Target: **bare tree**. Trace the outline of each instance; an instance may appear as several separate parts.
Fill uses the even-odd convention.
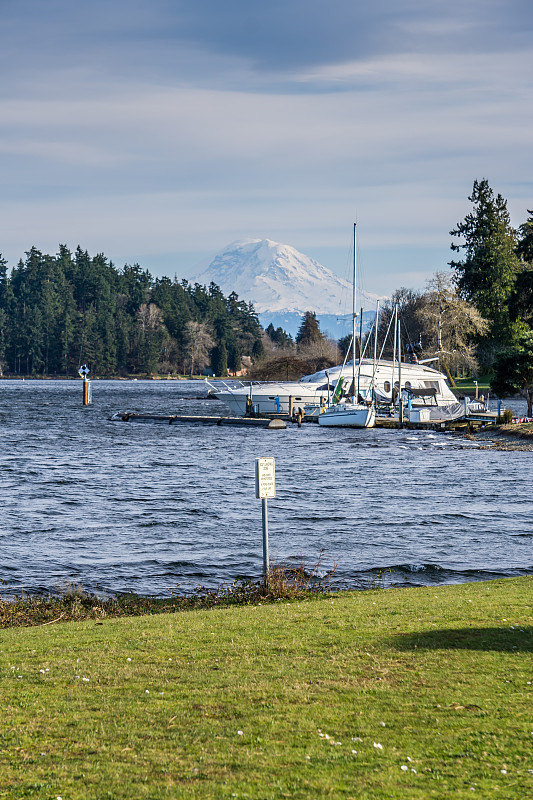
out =
[[[436,272],[427,283],[425,292],[421,297],[422,302],[417,314],[425,342],[424,350],[431,348],[439,358],[440,363],[451,379],[451,370],[457,374],[460,369],[466,369],[471,372],[476,372],[478,365],[475,349],[475,339],[488,330],[488,323],[472,304],[461,298],[458,293],[454,276],[446,272]]]
[[[339,362],[340,354],[336,341],[324,337],[298,346],[298,356],[312,366],[312,371],[318,371],[335,365]]]
[[[185,326],[185,342],[184,353],[189,365],[191,377],[197,371],[205,368],[209,362],[209,352],[214,347],[215,343],[209,332],[205,324],[193,321],[188,321]]]
[[[163,315],[160,309],[153,303],[142,303],[137,312],[137,318],[139,326],[144,333],[156,330],[161,327],[163,320]]]
[[[380,309],[378,327],[378,336],[379,348],[385,358],[393,358],[393,344],[394,338],[391,333],[395,310],[397,305],[400,322],[403,342],[411,344],[417,341],[423,332],[419,313],[424,301],[422,292],[402,287],[393,293],[391,298],[386,301]]]

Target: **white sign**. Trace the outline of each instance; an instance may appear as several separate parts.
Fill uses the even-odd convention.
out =
[[[256,498],[265,499],[275,498],[275,459],[270,457],[256,459]]]
[[[87,376],[90,371],[88,367],[84,364],[78,370],[79,375],[84,378]]]

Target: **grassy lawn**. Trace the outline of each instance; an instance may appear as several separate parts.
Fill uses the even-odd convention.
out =
[[[470,376],[464,378],[454,377],[455,388],[459,391],[464,391],[470,393],[475,393],[476,385],[474,382],[474,378]],[[488,391],[490,388],[490,382],[493,375],[484,375],[478,377],[478,390],[480,395],[483,394],[486,396]]]
[[[320,596],[296,602],[190,611],[161,615],[49,624],[0,630],[0,797],[75,800],[183,798],[425,798],[533,798],[532,628],[533,578],[525,578],[433,588],[380,590]]]

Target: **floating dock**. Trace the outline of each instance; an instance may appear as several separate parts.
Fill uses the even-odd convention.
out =
[[[383,416],[376,416],[375,427],[383,428],[396,429],[405,428],[419,430],[453,431],[460,432],[469,432],[496,425],[498,414],[495,412],[485,412],[483,413],[473,414],[453,420],[440,420],[410,421],[405,419],[401,423],[398,418]]]
[[[125,412],[118,412],[111,417],[115,421],[146,423],[155,423],[171,425],[184,423],[193,424],[208,424],[220,426],[236,426],[257,427],[275,430],[281,430],[287,428],[286,422],[282,419],[235,417],[207,416],[168,415],[145,414]]]
[[[297,424],[299,428],[302,423],[318,423],[318,416],[289,417],[288,415],[266,414],[261,417],[231,417],[217,416],[163,415],[128,412],[118,412],[111,417],[115,421],[164,424],[168,425],[181,424],[195,424],[225,426],[256,427],[273,430],[282,430],[287,428],[287,422]],[[471,432],[496,425],[497,419],[497,412],[484,412],[453,420],[442,420],[412,421],[405,419],[401,422],[396,417],[376,416],[375,423],[375,428],[425,430],[465,432]]]

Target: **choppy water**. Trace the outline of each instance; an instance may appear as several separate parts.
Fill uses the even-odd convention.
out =
[[[127,591],[162,595],[178,585],[183,589],[227,583],[239,576],[260,576],[262,566],[261,505],[254,493],[254,459],[260,456],[276,457],[277,499],[269,501],[270,549],[273,560],[316,562],[324,549],[326,568],[337,562],[336,578],[343,586],[366,586],[384,569],[384,581],[412,584],[448,583],[533,572],[533,500],[531,494],[532,452],[483,451],[471,442],[449,434],[379,430],[354,431],[292,425],[285,431],[193,425],[144,425],[110,421],[112,413],[125,410],[155,413],[222,414],[222,403],[193,399],[204,391],[201,382],[93,382],[93,406],[83,408],[79,381],[4,381],[0,383],[1,466],[0,571],[3,593],[54,590],[71,582],[92,590]]]

